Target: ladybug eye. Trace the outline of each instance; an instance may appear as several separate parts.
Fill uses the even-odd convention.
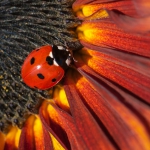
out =
[[[31,66],[33,63],[34,65],[35,59],[33,56],[30,61]]]
[[[41,79],[44,79],[45,77],[40,73],[36,75]]]
[[[55,82],[57,80],[54,78],[53,77],[52,82]]]
[[[48,57],[47,55],[46,60],[49,65],[53,65],[53,57],[52,59],[49,55]]]

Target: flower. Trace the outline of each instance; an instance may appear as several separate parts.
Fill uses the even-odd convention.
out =
[[[121,1],[105,0],[76,0],[73,5],[73,9],[77,16],[83,23],[77,27],[78,37],[84,48],[73,52],[74,59],[76,60],[66,73],[63,82],[49,91],[51,98],[42,102],[37,115],[30,115],[21,130],[16,127],[12,127],[6,135],[2,133],[0,135],[2,149],[33,149],[74,149],[78,150],[87,149],[124,149],[149,150],[149,117],[150,113],[149,109],[150,85],[150,75],[149,71],[150,63],[149,59],[150,55],[150,50],[149,45],[150,41],[148,21],[149,15],[149,8],[150,4],[145,0],[132,1],[128,0]],[[145,19],[145,24],[141,23]],[[139,9],[137,13],[137,5]],[[137,26],[134,25],[136,21]]]

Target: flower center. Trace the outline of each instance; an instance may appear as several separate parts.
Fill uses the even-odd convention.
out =
[[[16,125],[21,128],[24,122],[29,115],[33,113],[37,113],[39,107],[43,100],[51,95],[47,91],[43,91],[31,89],[24,84],[20,76],[20,72],[21,66],[24,60],[29,53],[34,49],[43,45],[53,44],[58,45],[65,45],[73,50],[79,49],[82,47],[80,43],[77,38],[75,31],[80,22],[74,15],[71,7],[73,0],[58,1],[54,0],[49,1],[44,1],[36,0],[36,2],[29,0],[23,2],[14,0],[5,2],[5,1],[0,2],[0,10],[1,12],[0,23],[1,21],[0,28],[1,39],[0,44],[1,45],[0,52],[0,130],[6,132],[10,125]]]

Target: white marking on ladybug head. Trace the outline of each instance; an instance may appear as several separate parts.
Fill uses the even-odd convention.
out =
[[[56,62],[54,58],[53,63],[54,65],[59,66],[57,62]]]
[[[56,47],[60,50],[64,50],[64,47],[62,46],[58,46]]]
[[[52,59],[53,57],[53,55],[51,51],[49,54],[49,55]]]
[[[65,62],[67,62],[65,63],[69,66],[71,62],[71,57],[68,57]]]

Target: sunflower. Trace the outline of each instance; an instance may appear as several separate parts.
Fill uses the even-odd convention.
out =
[[[24,0],[20,1],[14,0],[0,1],[0,34],[1,32],[0,62],[0,150],[47,150],[51,149],[58,150],[85,150],[90,149],[95,150],[104,149],[109,150],[113,149],[130,150],[148,150],[150,146],[149,135],[150,131],[149,120],[150,112],[149,108],[150,86],[150,25],[150,3],[146,0],[83,0],[78,0],[74,1],[70,0],[53,0],[49,1],[33,0]],[[44,91],[30,88],[24,84],[20,76],[20,69],[23,62],[32,49],[48,44],[67,45],[72,51],[74,59],[61,82],[49,90]]]

